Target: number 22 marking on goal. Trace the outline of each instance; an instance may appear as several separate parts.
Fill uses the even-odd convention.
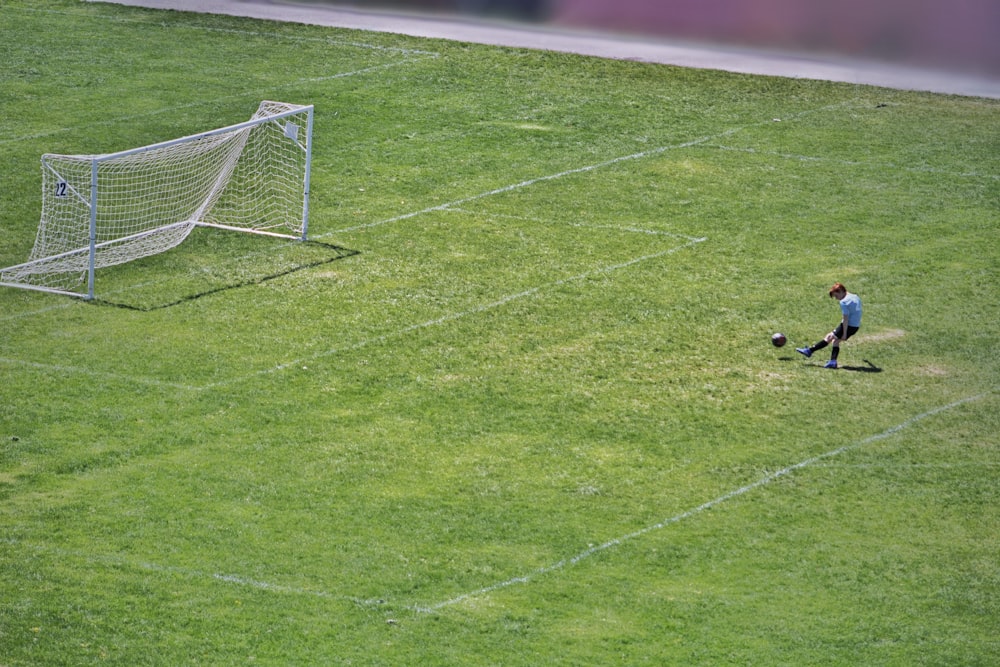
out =
[[[55,196],[61,198],[67,196],[68,192],[68,182],[60,180],[56,185],[56,189]]]

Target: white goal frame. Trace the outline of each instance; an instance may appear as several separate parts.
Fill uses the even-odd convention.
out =
[[[307,241],[308,235],[309,201],[314,106],[263,101],[251,120],[206,132],[105,155],[68,155],[46,154],[42,156],[43,195],[42,217],[29,261],[0,270],[0,285],[94,299],[95,270],[160,253],[179,245],[195,227],[209,227]],[[178,182],[148,185],[140,182],[148,190],[132,202],[129,191],[122,193],[110,170],[128,171],[130,164],[138,164],[138,170],[148,169],[155,178],[168,167]],[[148,223],[143,216],[158,203],[191,191],[197,192],[178,206],[154,213]],[[242,200],[266,196],[271,189],[281,187],[281,202],[268,209]],[[211,160],[197,176],[185,170],[185,157],[193,161],[211,153]],[[280,142],[283,162],[276,164],[267,152],[274,141]],[[106,212],[123,201],[137,209],[134,215],[117,210]],[[243,194],[244,180],[262,192]],[[161,168],[157,160],[174,163]],[[132,215],[139,222],[124,219]],[[80,290],[86,280],[86,293]]]

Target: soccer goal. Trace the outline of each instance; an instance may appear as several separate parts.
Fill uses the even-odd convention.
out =
[[[106,155],[42,155],[42,212],[34,247],[27,262],[0,270],[0,285],[39,290],[94,299],[95,270],[164,252],[180,244],[195,227],[201,226],[306,240],[308,232],[309,194],[313,107],[264,100],[249,121],[207,132]]]

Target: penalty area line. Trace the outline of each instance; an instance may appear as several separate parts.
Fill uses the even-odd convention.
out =
[[[724,494],[712,500],[650,526],[608,541],[571,557],[521,576],[478,589],[432,605],[411,605],[404,608],[419,613],[431,613],[489,593],[521,584],[526,584],[543,575],[568,567],[599,553],[684,520],[731,499],[742,495],[798,470],[844,453],[887,438],[921,421],[965,404],[980,400],[999,390],[995,389],[973,396],[964,398],[917,415],[880,433],[805,460],[767,475],[757,481]],[[215,581],[226,585],[254,589],[270,593],[343,600],[364,606],[382,604],[385,600],[367,600],[320,589],[280,584],[228,573],[204,571],[131,559],[120,555],[94,553],[26,542],[16,538],[0,538],[0,544],[20,547],[38,553],[44,552],[81,559],[87,563],[129,567],[157,574],[179,576],[192,579]]]
[[[654,253],[633,258],[619,263],[597,267],[578,274],[511,294],[467,310],[448,314],[438,318],[406,326],[391,332],[359,341],[344,347],[332,348],[315,354],[290,361],[243,376],[224,380],[199,387],[202,390],[214,389],[283,371],[345,352],[360,349],[370,345],[382,343],[409,333],[440,325],[466,317],[489,311],[526,297],[530,297],[549,289],[627,268],[640,263],[664,257],[707,241],[708,237],[693,238],[685,243]]]
[[[767,475],[754,482],[733,490],[695,507],[641,529],[607,541],[567,558],[524,575],[515,577],[430,605],[410,605],[409,610],[421,613],[431,613],[483,595],[520,584],[526,584],[543,575],[572,566],[592,556],[699,514],[716,506],[768,484],[791,473],[844,453],[890,437],[903,430],[925,419],[968,403],[980,400],[993,392],[983,392],[922,413],[872,436],[804,460]]]
[[[559,179],[573,175],[587,173],[624,162],[641,159],[661,154],[668,151],[693,147],[706,142],[738,132],[743,128],[738,128],[715,135],[703,137],[679,144],[666,146],[614,158],[602,162],[530,179],[459,199],[454,201],[403,214],[390,218],[336,230],[323,235],[328,236],[369,229],[402,221],[434,212],[451,210],[471,202],[533,186],[540,183]]]
[[[536,295],[548,289],[583,280],[593,276],[608,274],[644,262],[664,257],[707,241],[708,237],[681,237],[688,239],[686,243],[614,264],[601,266],[574,275],[508,295],[465,311],[451,313],[435,319],[409,325],[394,331],[359,341],[347,346],[328,349],[314,354],[289,361],[248,374],[200,385],[194,385],[165,381],[139,376],[129,376],[93,370],[81,367],[47,364],[20,359],[0,357],[0,363],[63,373],[75,373],[105,378],[116,381],[195,392],[217,389],[277,373],[321,359],[387,341],[410,333],[495,309],[520,299]]]
[[[773,120],[764,120],[724,130],[715,134],[707,135],[678,143],[661,146],[554,173],[540,176],[465,197],[449,202],[406,213],[390,218],[352,226],[332,231],[316,237],[317,238],[365,230],[410,219],[430,213],[444,211],[460,207],[464,204],[530,187],[542,183],[580,174],[584,174],[627,162],[640,160],[679,150],[696,147],[734,135],[750,128],[771,124]],[[802,111],[789,115],[786,120],[791,120],[849,105],[851,101],[845,101]]]

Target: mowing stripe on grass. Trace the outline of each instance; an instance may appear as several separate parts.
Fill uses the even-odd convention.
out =
[[[117,567],[125,566],[131,568],[160,574],[173,575],[191,579],[210,579],[233,585],[277,593],[328,598],[338,598],[357,603],[366,603],[364,601],[344,596],[338,596],[324,591],[271,583],[229,574],[213,573],[153,563],[146,561],[137,561],[114,555],[97,555],[87,552],[45,545],[24,543],[14,538],[0,539],[0,544],[16,545],[37,553],[48,553],[63,557],[79,558],[85,562],[111,565]]]
[[[672,148],[677,148],[692,145],[736,132],[743,128],[737,128],[709,137],[704,137],[685,144],[669,147],[662,147],[649,152],[620,157],[595,165],[590,165],[577,169],[538,178],[507,186],[414,212],[407,213],[385,220],[360,225],[311,236],[311,238],[320,239],[347,232],[375,227],[415,217],[435,211],[461,211],[460,204],[472,202],[497,194],[517,189],[540,182],[556,179],[570,174],[591,171],[600,167],[656,153],[661,153]],[[0,322],[17,318],[38,314],[55,309],[75,305],[75,301],[67,301],[66,303],[41,309],[19,313],[12,313],[0,318]],[[62,128],[45,134],[52,134],[72,130],[76,128]],[[41,134],[7,140],[13,141],[36,138]],[[109,123],[141,117],[137,116],[106,121]],[[692,240],[697,238],[674,233],[677,237]],[[152,115],[172,109],[165,109],[144,115]],[[195,106],[201,103],[193,103],[180,108]],[[6,142],[0,139],[0,145]]]
[[[150,386],[188,391],[198,391],[203,387],[172,382],[140,376],[133,376],[89,369],[83,367],[41,363],[22,359],[14,359],[0,356],[0,364],[5,364],[46,371],[57,374],[76,374],[109,380],[118,383],[136,384]]]
[[[750,128],[771,124],[774,120],[765,120],[726,130],[716,134],[708,135],[684,142],[653,148],[648,150],[617,157],[596,163],[530,179],[464,198],[386,219],[335,230],[316,238],[345,233],[364,230],[398,222],[436,211],[443,211],[459,207],[464,204],[497,195],[502,194],[549,181],[602,169],[622,163],[656,156],[671,151],[694,147],[738,133]],[[791,120],[836,108],[850,105],[854,101],[844,101],[789,115],[786,119]]]
[[[661,230],[655,230],[634,226],[610,225],[602,225],[574,222],[555,222],[551,220],[534,217],[506,214],[489,213],[485,214],[472,210],[460,208],[449,208],[444,211],[461,213],[474,216],[478,215],[491,219],[497,218],[515,220],[546,225],[555,225],[585,229],[595,229],[615,231],[619,232],[674,237],[695,240],[697,237]]]
[[[618,157],[598,163],[535,178],[391,218],[346,228],[314,236],[316,240],[339,234],[368,229],[405,220],[436,211],[452,211],[460,209],[462,205],[489,197],[572,175],[590,172],[621,163],[658,155],[672,150],[692,147],[735,134],[751,127],[769,124],[773,120],[766,120],[680,143]],[[412,325],[401,330],[362,342],[346,348],[333,349],[302,359],[289,362],[242,377],[201,386],[193,386],[150,379],[131,378],[136,383],[190,390],[202,390],[222,387],[254,377],[278,372],[311,360],[354,349],[447,321],[493,308],[513,300],[540,291],[539,287],[466,312],[452,315],[438,320]],[[677,237],[689,239],[689,243],[674,249],[637,259],[620,266],[598,269],[555,283],[550,283],[549,287],[598,273],[609,271],[640,261],[655,258],[708,239],[679,235]],[[845,101],[789,115],[789,120],[849,105],[852,101]],[[86,369],[77,369],[65,366],[48,367],[63,372],[94,373]],[[110,374],[102,375],[113,379],[118,376]],[[0,359],[15,364],[16,360]],[[24,314],[16,314],[8,317],[20,317]]]
[[[74,132],[83,127],[104,126],[112,126],[125,122],[139,120],[183,109],[205,106],[209,103],[203,101],[162,108],[140,114],[121,116],[77,126],[58,128],[33,134],[0,139],[0,145],[43,138],[69,132]],[[416,62],[416,58],[402,60],[371,66],[357,70],[317,77],[303,78],[273,86],[274,90],[293,87],[306,83],[315,83],[360,75],[411,63]],[[234,94],[226,96],[219,96],[212,98],[211,104],[215,104],[221,101],[245,99],[251,96],[247,94]]]
[[[1000,467],[1000,462],[970,461],[969,462],[949,463],[937,463],[915,464],[891,463],[878,464],[864,463],[853,464],[845,463],[825,463],[815,467],[836,469],[840,468],[863,469],[905,470],[918,469],[950,469],[973,468],[985,468]]]
[[[651,150],[611,159],[607,161],[525,181],[414,212],[379,221],[346,228],[312,236],[311,238],[320,239],[352,231],[362,230],[412,218],[424,214],[436,211],[459,211],[463,203],[473,202],[497,194],[507,192],[545,181],[552,180],[573,174],[587,172],[622,162],[660,154],[670,150],[696,146],[716,139],[734,134],[750,127],[768,124],[774,121],[762,121],[757,123],[727,130],[714,135],[703,137],[679,144],[656,148]],[[802,111],[787,118],[792,119],[852,104],[853,102],[845,101],[810,110]],[[0,321],[25,316],[25,313],[0,317]],[[40,313],[51,308],[32,311],[26,315]],[[53,132],[69,131],[76,128],[64,128]],[[172,109],[165,109],[145,115],[151,115]],[[185,106],[195,106],[201,103],[193,103]],[[117,120],[128,120],[134,117],[128,117]],[[0,144],[6,143],[1,138]],[[65,307],[72,305],[69,301]],[[20,138],[29,139],[35,136]],[[14,141],[19,139],[5,140]]]
[[[152,26],[161,29],[173,27],[231,34],[248,37],[258,37],[304,43],[312,42],[334,46],[342,46],[373,51],[380,51],[403,55],[404,59],[325,76],[294,79],[275,86],[275,89],[289,88],[305,83],[315,83],[360,75],[441,56],[437,52],[386,46],[354,41],[332,39],[323,37],[305,37],[289,34],[237,30],[186,23],[174,25],[144,20],[59,10],[25,7],[14,7],[9,10],[63,15],[75,18],[91,18],[119,23],[132,23]],[[144,113],[119,117],[79,126],[59,128],[43,132],[0,139],[0,145],[37,139],[74,131],[87,126],[107,126],[151,117],[179,110],[205,106],[209,103],[204,101],[162,108]],[[246,94],[213,97],[210,103],[214,105],[220,101],[246,99]]]
[[[430,605],[406,605],[405,609],[422,614],[431,613],[495,591],[530,582],[543,575],[567,568],[592,556],[699,514],[704,511],[763,486],[793,472],[847,452],[890,437],[919,422],[962,405],[980,400],[996,392],[995,389],[929,410],[872,436],[810,458],[767,475],[757,481],[729,492],[703,504],[642,529],[627,534],[581,552],[574,556],[514,578],[459,595]],[[38,552],[44,551],[80,558],[89,563],[108,563],[118,566],[128,566],[147,571],[215,581],[225,584],[256,589],[267,592],[346,600],[365,606],[379,606],[385,604],[386,599],[366,600],[346,595],[334,594],[321,589],[289,586],[232,574],[216,573],[132,560],[122,556],[102,555],[37,544],[27,544],[15,538],[3,538],[0,543],[11,545],[20,545]]]
[[[438,318],[407,326],[392,332],[366,339],[345,347],[333,348],[250,374],[205,385],[199,389],[212,389],[244,382],[250,379],[279,372],[344,352],[360,349],[369,345],[381,343],[409,333],[449,322],[497,308],[517,300],[535,295],[545,290],[598,275],[609,273],[646,261],[663,257],[703,242],[708,238],[692,238],[686,243],[658,252],[631,259],[620,263],[598,267],[579,274],[504,296],[499,299],[465,311],[448,314]]]
[[[800,155],[768,150],[761,150],[751,147],[741,147],[718,144],[702,144],[701,147],[727,151],[740,152],[753,155],[759,155],[803,162],[829,163],[839,166],[867,168],[881,170],[895,170],[913,173],[922,173],[960,178],[978,178],[1000,180],[1000,175],[975,171],[969,172],[959,172],[933,167],[922,167],[901,165],[890,163],[880,163],[815,156]]]
[[[706,237],[690,237],[685,235],[665,233],[688,241],[683,244],[654,253],[630,259],[623,262],[594,268],[579,274],[504,296],[499,299],[465,311],[451,313],[435,319],[410,325],[388,333],[359,341],[345,347],[333,348],[245,375],[203,385],[191,385],[138,376],[131,376],[73,366],[40,363],[31,361],[0,357],[0,363],[44,370],[62,374],[69,373],[88,375],[123,382],[189,391],[201,391],[225,387],[255,378],[277,373],[341,353],[360,349],[370,345],[384,342],[412,332],[432,327],[497,308],[522,298],[530,297],[548,289],[594,276],[613,272],[643,262],[663,257],[706,241]],[[79,303],[74,301],[33,312],[37,313],[61,307],[69,307]],[[3,320],[23,316],[16,314]]]
[[[655,156],[668,151],[692,147],[739,131],[744,128],[736,128],[717,135],[707,136],[686,142],[657,148],[614,158],[601,162],[523,181],[478,194],[390,218],[336,230],[322,236],[327,236],[364,230],[398,222],[433,212],[449,210],[474,201],[524,188],[548,181],[593,171],[625,162]]]
[[[594,555],[699,514],[704,511],[770,483],[793,472],[849,451],[890,437],[912,425],[935,415],[984,398],[994,392],[986,392],[965,398],[920,414],[875,435],[810,458],[767,475],[752,483],[731,491],[698,506],[664,520],[658,523],[608,541],[568,558],[538,569],[530,573],[459,595],[450,599],[426,606],[409,606],[412,611],[427,613],[458,604],[466,600],[519,584],[525,584],[541,576],[573,565]]]

